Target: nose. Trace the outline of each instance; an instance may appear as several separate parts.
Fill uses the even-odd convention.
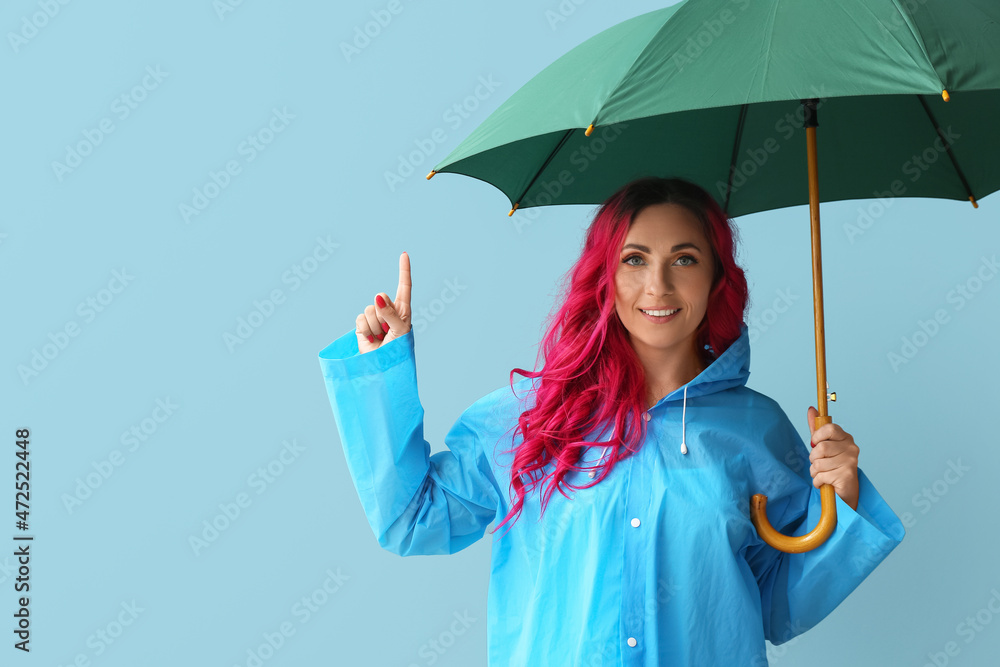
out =
[[[646,283],[646,293],[652,297],[657,298],[662,295],[671,295],[674,291],[673,276],[669,266],[665,266],[657,270],[649,271]]]

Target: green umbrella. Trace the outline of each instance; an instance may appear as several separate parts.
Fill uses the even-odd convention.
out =
[[[808,203],[811,221],[819,426],[830,422],[826,379],[819,208],[818,152],[823,162],[822,201],[881,197],[929,197],[976,201],[1000,188],[1000,134],[994,126],[1000,113],[1000,4],[991,0],[685,0],[674,5],[632,18],[593,36],[558,59],[521,87],[429,173],[460,173],[491,183],[507,195],[514,210],[557,204],[598,204],[631,179],[649,175],[682,177],[712,192],[730,217]],[[781,536],[767,520],[764,495],[754,495],[750,514],[762,538],[776,548],[793,553],[822,545],[836,525],[834,487],[821,485],[823,512],[817,528],[802,537]]]

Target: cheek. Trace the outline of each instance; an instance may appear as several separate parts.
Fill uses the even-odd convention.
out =
[[[696,274],[692,273],[685,276],[685,285],[690,295],[700,300],[707,300],[711,290],[712,284],[712,275],[710,272],[702,271]]]
[[[634,299],[636,292],[641,286],[641,278],[637,272],[618,272],[615,277],[616,295],[619,299],[629,300]]]
[[[615,276],[614,282],[615,288],[615,295],[616,303],[619,303],[626,298],[627,287],[626,286],[626,281],[620,270]]]

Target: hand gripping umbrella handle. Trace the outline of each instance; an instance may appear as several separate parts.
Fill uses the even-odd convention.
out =
[[[824,543],[835,529],[837,521],[836,498],[834,487],[829,484],[822,484],[820,489],[822,512],[817,526],[807,534],[795,537],[785,535],[774,529],[767,517],[766,510],[767,496],[760,494],[754,494],[751,499],[750,513],[752,522],[762,540],[779,551],[790,553],[799,553],[812,550]],[[833,420],[829,415],[822,415],[815,418],[814,424],[816,428]]]

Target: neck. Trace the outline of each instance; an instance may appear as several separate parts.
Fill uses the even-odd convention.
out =
[[[652,407],[661,399],[691,381],[707,367],[695,350],[689,350],[684,353],[679,353],[675,351],[668,351],[658,354],[647,354],[640,357],[646,376],[646,398],[648,407]]]

